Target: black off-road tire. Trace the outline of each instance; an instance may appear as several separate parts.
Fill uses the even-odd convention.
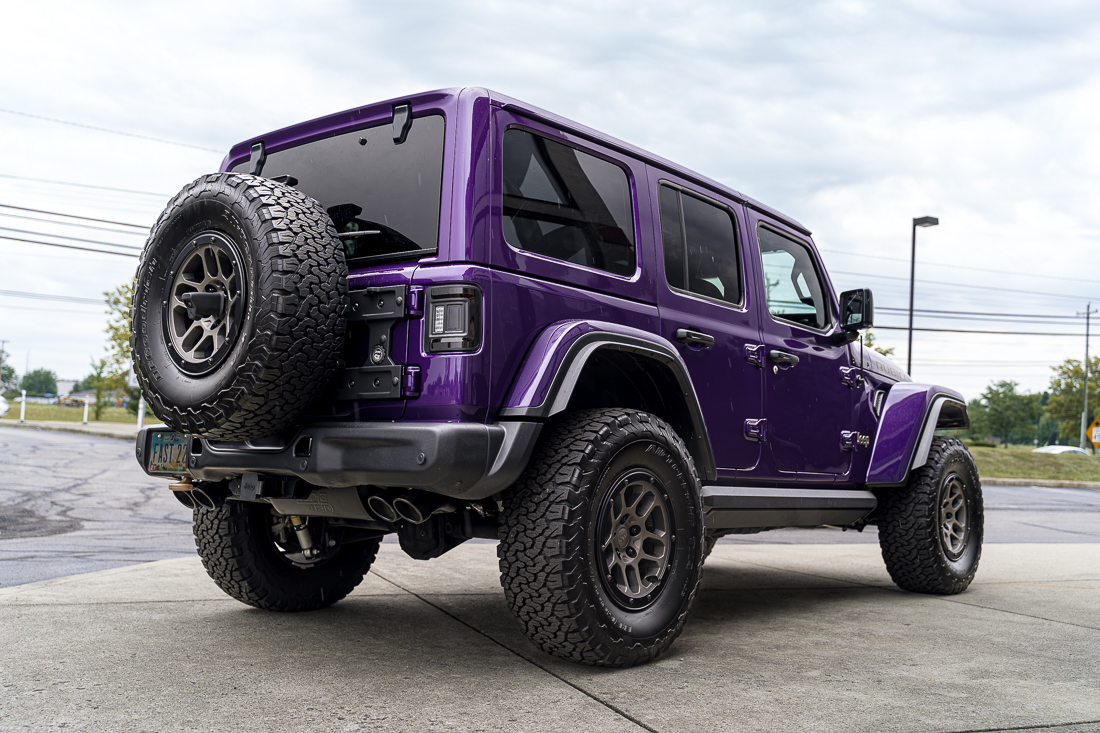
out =
[[[153,228],[139,263],[132,304],[132,351],[137,379],[153,412],[174,430],[213,439],[244,440],[276,434],[318,398],[335,375],[344,338],[348,301],[346,260],[330,218],[318,202],[293,188],[258,176],[221,172],[201,177],[185,187],[171,200]],[[181,317],[177,290],[191,287],[179,275],[202,247],[226,253],[224,272],[240,274],[236,281],[202,285],[206,292],[238,290],[224,316],[227,333],[219,350],[207,352],[178,335],[203,319],[170,320]],[[219,326],[217,316],[205,321]]]
[[[686,445],[667,423],[647,413],[625,409],[601,409],[576,412],[548,426],[526,472],[504,499],[500,518],[498,556],[506,600],[530,639],[547,652],[568,660],[602,666],[627,667],[650,661],[666,651],[681,632],[699,589],[704,538],[700,483]],[[648,597],[624,600],[601,569],[596,531],[614,496],[624,496],[630,481],[639,476],[650,476],[655,498],[659,492],[671,531],[662,578]],[[614,519],[609,537],[617,538]]]
[[[984,513],[980,480],[973,460],[965,446],[956,439],[936,437],[932,443],[926,465],[911,472],[907,486],[899,489],[886,489],[879,493],[878,530],[882,554],[891,578],[902,589],[913,592],[944,595],[962,593],[974,579],[979,564],[984,528]],[[955,541],[943,526],[958,520],[949,503],[945,510],[942,504],[953,496],[962,500],[956,503],[965,508],[965,533],[956,531]]]
[[[198,553],[209,575],[226,594],[247,605],[267,610],[293,612],[316,610],[333,604],[345,597],[360,583],[376,557],[380,540],[374,539],[342,544],[331,555],[323,555],[314,562],[293,562],[280,550],[270,529],[273,511],[266,503],[227,501],[218,509],[195,509],[193,530]]]

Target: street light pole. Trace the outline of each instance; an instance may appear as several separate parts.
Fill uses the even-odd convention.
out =
[[[929,216],[913,218],[911,253],[911,263],[909,305],[908,340],[907,361],[907,373],[912,377],[912,350],[914,298],[916,230],[918,226],[924,228],[938,225],[938,218]]]
[[[1086,342],[1085,349],[1083,391],[1084,392],[1079,447],[1084,450],[1089,450],[1091,447],[1091,440],[1088,444],[1090,448],[1086,448],[1086,434],[1088,423],[1088,392],[1089,370],[1089,359],[1088,355],[1089,349],[1090,315],[1099,311],[1091,310],[1091,302],[1088,304],[1084,313],[1077,313],[1078,316],[1084,315],[1086,318]]]

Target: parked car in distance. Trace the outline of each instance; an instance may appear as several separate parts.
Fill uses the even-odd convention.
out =
[[[1049,445],[1032,450],[1032,452],[1051,454],[1074,454],[1091,455],[1088,451],[1075,446]]]

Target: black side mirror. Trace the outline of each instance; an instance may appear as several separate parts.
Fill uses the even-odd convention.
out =
[[[874,326],[873,305],[873,297],[870,289],[857,289],[843,292],[839,297],[842,330],[851,333]]]

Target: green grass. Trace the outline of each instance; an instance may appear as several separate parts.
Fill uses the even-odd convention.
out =
[[[1003,448],[969,447],[969,449],[975,460],[980,476],[992,478],[1018,478],[1100,482],[1100,456],[1089,456],[1076,454],[1051,454],[1033,453],[1028,446],[1011,446],[1007,449]]]
[[[55,405],[49,405],[27,402],[25,420],[82,422],[84,413],[83,407],[70,407]],[[126,423],[137,424],[137,416],[131,413],[125,408],[109,406],[103,408],[101,415],[101,422]],[[19,419],[21,403],[9,400],[9,409],[5,419]],[[94,422],[94,406],[89,406],[88,417],[89,423]]]

